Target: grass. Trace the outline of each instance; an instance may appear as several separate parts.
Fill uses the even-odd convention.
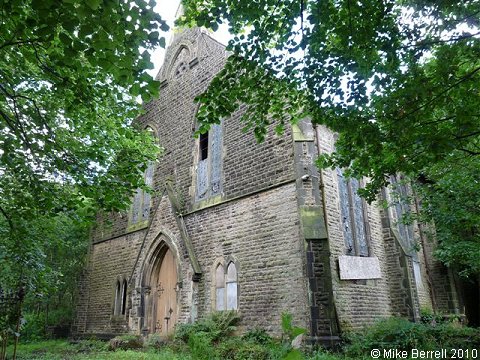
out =
[[[17,351],[17,359],[20,360],[197,360],[198,358],[180,350],[173,350],[167,347],[160,349],[128,350],[108,351],[107,344],[101,341],[97,341],[87,340],[76,343],[72,343],[66,340],[50,340],[31,343],[19,344]],[[305,359],[307,360],[345,360],[352,359],[342,356],[319,352]],[[13,348],[9,347],[7,359],[11,359]]]
[[[175,354],[168,348],[160,350],[149,349],[136,351],[130,350],[108,351],[106,343],[99,341],[95,341],[87,340],[76,343],[72,343],[65,340],[49,340],[39,342],[24,344],[19,344],[17,351],[17,359],[20,360],[193,360],[190,356],[182,354]],[[9,347],[7,359],[12,358],[13,347]]]
[[[434,350],[446,348],[480,349],[480,329],[467,328],[454,323],[437,324],[433,326],[430,324],[412,323],[404,319],[393,318],[381,320],[360,332],[352,333],[346,337],[342,347],[342,353],[331,353],[321,350],[302,354],[290,346],[290,340],[273,339],[263,330],[252,330],[241,336],[232,335],[232,318],[223,314],[191,324],[185,324],[178,327],[176,336],[167,343],[153,335],[145,341],[145,347],[138,350],[125,350],[109,351],[107,343],[96,340],[85,340],[75,343],[64,340],[53,340],[30,343],[20,343],[17,353],[19,360],[162,360],[267,360],[287,359],[308,360],[338,360],[371,359],[370,353],[373,349],[381,351],[391,349],[403,350],[410,354],[412,349],[427,350]],[[13,350],[10,345],[7,359],[11,359]],[[131,338],[131,336],[118,337],[118,340]]]

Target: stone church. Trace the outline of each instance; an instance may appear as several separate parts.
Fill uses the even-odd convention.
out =
[[[290,127],[280,136],[270,132],[263,143],[258,144],[252,134],[242,132],[241,109],[196,139],[193,135],[198,126],[195,117],[198,107],[193,99],[205,90],[228,56],[224,47],[199,28],[177,32],[167,51],[164,64],[158,75],[161,87],[160,98],[146,105],[137,125],[150,130],[165,150],[156,163],[151,163],[145,173],[145,181],[155,189],[153,195],[138,189],[129,212],[98,219],[98,227],[93,231],[88,263],[80,284],[76,318],[73,329],[77,336],[93,335],[106,337],[124,333],[168,335],[181,323],[192,322],[214,311],[236,310],[241,317],[241,330],[263,328],[273,335],[281,334],[281,313],[291,313],[296,325],[307,328],[311,339],[319,341],[336,340],[342,331],[361,328],[380,318],[399,315],[418,321],[422,308],[448,313],[459,313],[461,309],[452,274],[432,257],[432,244],[421,238],[418,224],[407,226],[396,221],[411,208],[401,202],[391,189],[385,189],[376,203],[369,205],[355,193],[362,182],[344,177],[342,169],[318,171],[313,162],[319,154],[334,151],[335,133],[305,121]],[[397,204],[386,210],[379,205],[384,199]],[[398,182],[396,193],[409,192],[408,188]]]

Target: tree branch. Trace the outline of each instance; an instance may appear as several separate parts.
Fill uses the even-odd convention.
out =
[[[438,94],[425,103],[421,105],[415,109],[405,114],[398,119],[398,120],[402,120],[413,114],[417,112],[436,101],[439,98],[447,93],[452,89],[471,78],[474,74],[480,71],[480,66],[479,66],[453,84],[449,86]]]
[[[0,211],[3,215],[9,224],[9,227],[12,229],[10,230],[14,230],[14,226],[13,222],[4,209],[0,206]]]
[[[11,46],[26,44],[38,43],[39,41],[39,39],[35,39],[33,40],[23,40],[13,41],[7,42],[0,46],[0,50],[1,50],[6,47]]]
[[[461,148],[457,149],[467,153],[468,154],[473,156],[480,155],[480,152],[477,152],[473,151],[463,148]]]
[[[479,135],[480,133],[480,131],[476,131],[472,133],[459,136],[454,136],[456,140],[459,140],[474,136]]]
[[[447,43],[459,41],[471,38],[480,35],[480,32],[476,32],[478,33],[474,33],[462,35],[457,37],[453,37],[448,39],[437,39],[429,41],[425,41],[423,42],[421,41],[414,44],[405,45],[400,47],[400,48],[405,49],[409,48],[422,47],[438,44]]]

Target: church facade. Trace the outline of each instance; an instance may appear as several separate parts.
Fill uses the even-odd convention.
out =
[[[399,315],[418,321],[422,309],[434,309],[444,312],[459,312],[459,305],[451,274],[431,256],[433,245],[421,238],[417,225],[407,226],[397,222],[404,212],[411,210],[386,189],[371,206],[355,193],[362,182],[346,178],[341,169],[318,171],[313,162],[320,153],[334,151],[335,133],[305,121],[288,128],[283,135],[269,134],[263,143],[257,144],[253,135],[242,131],[241,108],[234,114],[195,139],[197,105],[193,98],[203,92],[227,59],[225,48],[200,29],[189,29],[176,34],[167,51],[164,65],[158,76],[161,86],[160,98],[146,105],[144,115],[138,119],[138,125],[151,131],[165,150],[157,162],[150,164],[144,178],[155,190],[154,195],[137,190],[130,212],[98,219],[98,225],[93,233],[88,263],[80,284],[76,318],[73,328],[75,335],[111,336],[124,333],[169,335],[178,323],[192,322],[214,311],[233,310],[240,312],[242,329],[264,328],[274,336],[281,333],[280,319],[283,312],[291,313],[296,325],[307,328],[312,339],[322,341],[335,340],[342,331],[360,328],[380,318]],[[397,204],[387,210],[380,206],[383,199]],[[409,192],[399,180],[396,192]]]

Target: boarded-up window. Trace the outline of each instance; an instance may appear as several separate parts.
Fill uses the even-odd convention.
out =
[[[345,241],[346,251],[346,255],[359,256],[369,256],[368,237],[368,220],[366,214],[366,205],[364,200],[358,195],[358,191],[360,184],[358,180],[353,178],[347,179],[341,169],[337,168],[337,173],[342,223],[342,228]]]
[[[389,215],[393,225],[398,232],[400,239],[399,239],[409,251],[413,249],[415,243],[414,236],[414,229],[413,224],[410,220],[411,214],[411,200],[412,198],[406,179],[399,175],[390,177],[390,185],[387,189],[387,198],[389,205]]]
[[[203,200],[221,193],[222,150],[222,140],[223,136],[222,131],[222,124],[215,124],[211,126],[210,131],[203,134],[200,134],[198,144],[198,158],[196,180],[196,200],[198,201]]]
[[[217,311],[228,310],[238,310],[238,294],[237,271],[235,264],[232,262],[230,262],[227,267],[226,273],[224,267],[221,263],[216,267],[215,276],[215,297],[216,295],[215,304],[216,304],[215,308]]]

